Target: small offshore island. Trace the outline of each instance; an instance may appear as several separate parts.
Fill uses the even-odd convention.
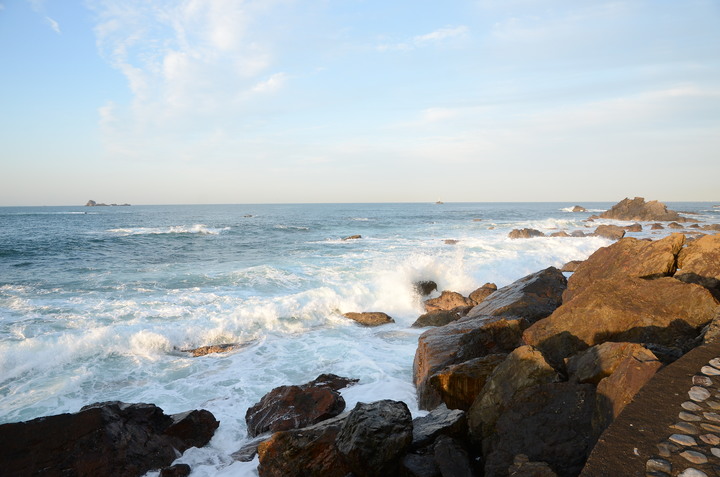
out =
[[[121,204],[117,204],[113,203],[112,204],[98,203],[97,202],[93,200],[89,200],[85,205],[85,206],[90,207],[98,207],[119,206],[128,206],[132,205],[128,203]]]
[[[414,419],[405,401],[387,399],[358,403],[349,412],[339,390],[357,385],[359,379],[324,373],[310,382],[273,388],[245,412],[249,443],[231,455],[234,462],[257,462],[260,476],[534,477],[628,475],[664,477],[716,475],[720,459],[720,240],[720,224],[704,224],[657,201],[625,199],[602,214],[585,219],[586,227],[598,220],[618,222],[600,225],[592,234],[614,241],[583,260],[569,262],[561,269],[551,266],[501,287],[488,282],[467,295],[440,289],[432,279],[412,283],[425,311],[410,328],[427,328],[418,338],[412,373],[419,408],[429,413]],[[207,445],[220,424],[210,411],[199,409],[169,415],[153,404],[130,404],[114,401],[86,405],[78,412],[0,425],[0,460],[9,475],[30,475],[52,468],[50,475],[102,475],[139,476],[158,469],[161,476],[188,476],[192,470],[188,464],[171,464],[186,449]],[[386,326],[396,321],[384,312],[372,310],[349,310],[342,315],[362,327]],[[197,357],[236,350],[242,345],[231,343],[176,351]],[[625,232],[645,229],[679,229],[656,240],[625,237]],[[509,239],[532,240],[547,236],[531,229],[510,232]],[[547,238],[562,241],[591,235],[578,231]],[[357,234],[341,240],[358,243],[363,237]],[[617,228],[607,236],[600,227]],[[588,211],[576,205],[571,212]]]

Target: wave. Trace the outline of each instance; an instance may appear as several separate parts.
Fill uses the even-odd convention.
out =
[[[310,228],[306,226],[296,226],[279,224],[274,226],[275,229],[284,230],[297,230],[306,231],[310,230]]]
[[[180,234],[218,235],[225,231],[230,230],[230,227],[216,228],[212,228],[202,224],[196,224],[189,226],[152,227],[124,228],[109,229],[108,232],[123,236],[140,235],[155,235]]]
[[[598,213],[605,212],[605,209],[586,209],[586,210],[582,212],[587,212]],[[566,207],[559,209],[564,212],[578,213],[573,211],[574,206],[570,206],[572,207]]]

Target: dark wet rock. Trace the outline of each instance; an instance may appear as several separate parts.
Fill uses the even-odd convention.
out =
[[[680,252],[678,256],[678,269],[675,278],[687,283],[695,283],[704,287],[711,291],[716,298],[720,301],[720,235],[706,235],[695,240]]]
[[[161,469],[159,477],[188,477],[191,472],[191,467],[187,464],[177,464]]]
[[[562,297],[564,303],[568,303],[578,291],[601,280],[619,277],[656,278],[674,275],[676,268],[676,258],[684,243],[685,239],[682,234],[673,234],[663,239],[655,241],[625,238],[607,247],[600,248],[579,266],[567,282],[567,288]]]
[[[489,377],[498,365],[503,362],[507,355],[503,353],[490,355],[472,359],[461,363],[452,365],[437,372],[430,377],[429,386],[438,393],[443,403],[452,409],[468,410],[485,385]]]
[[[232,351],[240,346],[238,343],[228,343],[226,344],[212,345],[189,349],[180,349],[181,352],[189,353],[193,355],[193,357],[199,357],[204,356],[208,354],[219,353],[224,353]]]
[[[282,386],[275,388],[269,392],[257,403],[248,409],[245,417],[249,436],[254,437],[261,434],[305,427],[339,415],[345,408],[345,401],[336,389],[344,388],[343,382],[351,383],[351,380],[333,375],[322,375],[315,380],[303,385]],[[340,388],[335,389],[339,384]]]
[[[405,455],[400,464],[399,477],[443,477],[435,461],[434,455],[430,451],[430,453],[417,454],[411,453]]]
[[[441,435],[445,435],[458,438],[464,438],[467,433],[467,419],[464,411],[460,410],[452,410],[441,404],[425,416],[417,418],[413,420],[413,431],[412,447],[416,449],[421,448],[433,443],[436,438]]]
[[[524,318],[528,323],[532,323],[551,314],[562,303],[562,295],[567,285],[567,280],[559,269],[550,267],[522,278],[505,287],[498,290],[490,295],[481,303],[473,308],[468,314],[467,318],[471,318],[484,315],[497,316],[515,316]]]
[[[354,240],[360,239],[363,237],[360,235],[353,235],[349,236],[342,238],[343,241]]]
[[[409,449],[413,438],[413,428],[411,415],[405,403],[396,401],[384,400],[372,403],[358,403],[349,414],[336,438],[336,445],[338,451],[353,473],[358,477],[367,477],[396,475],[402,458]]]
[[[546,235],[542,232],[534,229],[526,228],[521,229],[513,229],[507,236],[511,239],[522,239],[538,237],[543,237]]]
[[[444,310],[439,310],[426,313],[420,316],[412,325],[412,327],[444,326],[445,325],[458,320],[460,316],[456,311]]]
[[[446,310],[452,310],[458,307],[469,306],[474,305],[473,301],[456,292],[448,291],[443,291],[439,297],[427,300],[424,302],[424,306],[427,312]]]
[[[559,270],[562,272],[574,272],[577,270],[578,266],[584,262],[583,260],[574,260],[564,264],[562,268]]]
[[[524,389],[517,394],[497,421],[497,431],[489,443],[489,450],[486,456],[485,477],[506,476],[509,468],[513,464],[515,455],[524,454],[532,461],[546,462],[552,470],[560,476],[574,476],[579,474],[595,442],[591,424],[595,399],[594,386],[587,384],[565,383],[542,384]]]
[[[259,444],[258,451],[259,461],[258,472],[260,477],[317,476],[338,477],[344,477],[352,471],[338,451],[336,444],[336,439],[344,424],[347,414],[339,416],[305,428],[276,432],[268,439]]]
[[[508,477],[557,477],[557,474],[551,469],[547,463],[543,462],[531,462],[527,456],[523,454],[519,454],[514,457],[513,464],[508,469]]]
[[[485,283],[483,286],[471,292],[468,298],[472,301],[473,305],[477,305],[484,301],[485,299],[497,290],[497,286],[493,283]]]
[[[475,475],[471,459],[465,447],[462,443],[455,439],[446,435],[441,435],[436,439],[433,449],[435,460],[442,476],[445,477],[474,477]]]
[[[423,296],[428,296],[434,291],[438,289],[436,282],[429,280],[424,280],[422,281],[418,281],[413,284],[415,290],[418,295]]]
[[[665,346],[655,343],[641,343],[645,348],[652,352],[663,365],[670,364],[683,356],[684,352],[682,348],[675,346]]]
[[[242,462],[251,462],[258,453],[258,449],[259,445],[267,439],[267,435],[261,435],[256,438],[245,444],[237,451],[231,454],[231,456],[234,460]]]
[[[136,476],[168,466],[183,452],[193,446],[201,447],[209,442],[219,424],[210,412],[204,410],[194,411],[173,416],[165,415],[160,408],[151,404],[129,404],[118,402],[105,402],[83,407],[78,413],[49,416],[23,422],[0,425],[0,459],[3,475],[66,475],[89,476],[106,475],[121,476]]]
[[[638,197],[632,199],[624,199],[607,211],[600,214],[600,218],[629,221],[683,221],[684,219],[675,211],[668,210],[666,206],[658,201],[645,202],[644,198]]]
[[[343,316],[357,322],[362,325],[372,327],[395,322],[394,319],[385,313],[381,312],[349,312],[343,314]]]
[[[624,228],[614,225],[600,225],[594,230],[594,235],[613,240],[618,240],[624,237],[626,232]]]
[[[508,355],[494,370],[488,379],[484,387],[468,411],[468,420],[471,433],[475,439],[486,439],[494,433],[497,420],[502,414],[517,393],[523,389],[545,383],[554,382],[560,380],[558,374],[546,361],[542,354],[531,346],[521,346]]]
[[[336,391],[353,385],[359,382],[359,379],[342,377],[331,373],[323,373],[316,378],[305,385],[306,387],[315,386],[326,386]]]
[[[574,212],[587,212],[587,209],[581,206],[577,205],[575,205],[572,209],[571,211]]]
[[[451,365],[465,362],[472,359],[493,354],[510,352],[519,345],[519,339],[522,332],[520,320],[483,316],[485,317],[466,318],[444,326],[430,329],[422,334],[419,338],[413,366],[413,377],[417,390],[420,409],[431,409],[442,403],[440,395],[436,389],[429,385],[429,380],[432,375]]]

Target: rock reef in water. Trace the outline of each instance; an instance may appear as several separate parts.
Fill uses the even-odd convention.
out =
[[[636,197],[633,199],[626,198],[615,205],[607,211],[599,215],[599,218],[629,221],[680,221],[678,222],[688,221],[688,219],[681,217],[679,213],[668,209],[666,205],[656,200],[647,202],[641,197]]]
[[[130,204],[128,203],[121,204],[111,203],[113,204],[98,203],[94,200],[90,200],[84,205],[88,207],[100,206],[104,207],[111,206],[130,206]]]

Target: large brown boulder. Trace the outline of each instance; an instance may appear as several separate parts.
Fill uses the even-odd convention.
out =
[[[565,382],[538,385],[524,389],[517,393],[497,422],[497,431],[491,440],[489,451],[486,456],[485,477],[507,476],[509,467],[514,463],[514,456],[520,454],[526,455],[531,461],[546,462],[559,477],[575,476],[579,474],[595,442],[591,425],[595,396],[594,385]]]
[[[535,229],[525,228],[521,229],[513,229],[507,236],[511,239],[530,238],[539,237],[544,237],[545,235],[544,233]]]
[[[485,283],[483,286],[477,289],[470,293],[468,297],[473,303],[473,305],[477,305],[486,299],[486,298],[497,290],[497,286],[493,283]]]
[[[343,316],[355,321],[364,326],[372,327],[395,322],[390,316],[383,312],[350,312],[342,314]]]
[[[569,379],[582,383],[589,383],[597,385],[600,381],[614,373],[620,364],[629,359],[639,362],[658,361],[655,355],[649,350],[640,344],[624,342],[605,342],[582,351],[565,360],[567,372]]]
[[[1,474],[6,475],[88,476],[108,475],[133,477],[168,466],[177,458],[177,452],[183,452],[192,446],[201,447],[209,442],[219,424],[209,411],[199,410],[171,416],[165,415],[160,407],[150,404],[128,404],[120,402],[105,402],[84,407],[77,413],[42,417],[30,421],[0,425],[0,450]]]
[[[477,358],[458,364],[452,365],[437,372],[430,377],[429,386],[439,393],[442,401],[448,408],[455,409],[468,410],[485,385],[489,377],[498,365],[503,362],[508,354],[494,354]]]
[[[710,290],[716,298],[720,299],[720,235],[706,235],[691,242],[687,247],[680,251],[678,258],[678,270],[674,277],[688,283],[696,283]]]
[[[569,302],[577,292],[600,280],[619,277],[656,278],[666,276],[672,276],[676,268],[676,257],[685,242],[685,237],[680,234],[673,234],[663,239],[655,241],[625,238],[607,247],[601,248],[592,254],[589,258],[579,265],[567,283],[567,288],[562,297],[564,303]]]
[[[684,219],[675,211],[668,210],[666,206],[658,201],[645,202],[644,198],[636,197],[633,199],[624,199],[607,211],[600,214],[600,218],[628,221],[683,221]]]
[[[476,317],[471,319],[465,318],[456,322],[424,332],[419,338],[413,365],[413,377],[417,390],[420,409],[432,409],[441,403],[441,396],[435,388],[429,385],[429,380],[432,375],[449,366],[492,354],[510,352],[518,346],[522,332],[520,320],[514,319],[508,320],[498,317]]]
[[[248,409],[246,413],[246,420],[249,436],[253,437],[268,432],[274,432],[305,427],[339,415],[345,408],[345,401],[337,390],[357,381],[333,375],[321,375],[314,381],[301,385],[282,386],[275,388],[269,392],[257,403]]]
[[[599,280],[577,291],[573,298],[555,311],[551,316],[532,325],[523,334],[524,343],[538,347],[553,365],[561,367],[563,359],[589,347],[607,341],[626,341],[640,343],[655,343],[666,346],[687,347],[692,340],[696,338],[701,328],[714,317],[718,303],[706,289],[694,284],[687,284],[673,278],[667,277],[654,280],[646,280],[638,278],[623,278]]]
[[[551,314],[562,302],[562,295],[567,285],[567,280],[562,273],[556,267],[550,267],[522,278],[494,292],[468,313],[467,318],[471,318],[484,315],[499,316],[512,316],[524,318],[528,323],[532,323]]]
[[[470,306],[475,304],[473,301],[456,292],[448,291],[443,291],[439,297],[427,300],[423,303],[427,312],[438,311],[448,311],[459,307]]]
[[[520,390],[540,384],[558,381],[559,377],[557,373],[546,361],[539,351],[530,346],[521,346],[508,355],[504,361],[498,365],[488,379],[484,387],[468,411],[468,417],[470,432],[476,440],[488,438],[495,430],[496,421],[513,398]]]

